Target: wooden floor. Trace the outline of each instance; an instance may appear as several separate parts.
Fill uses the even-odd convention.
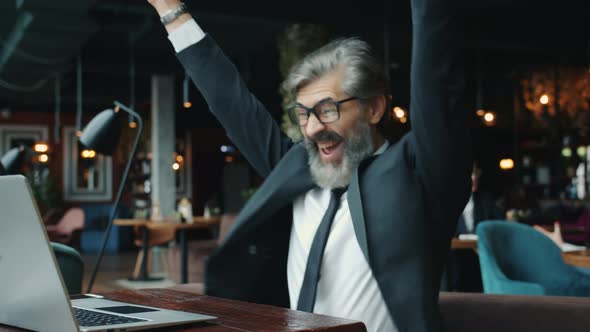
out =
[[[155,288],[164,288],[172,286],[176,284],[172,279],[176,279],[162,271],[162,264],[154,264],[154,270],[150,275],[164,278],[160,281],[146,282],[129,281],[128,279],[132,274],[136,261],[137,255],[137,251],[121,252],[116,255],[104,255],[91,292],[96,294],[122,289]],[[91,275],[96,263],[97,254],[82,254],[85,265],[85,272],[83,282],[83,292],[86,292]],[[178,264],[169,261],[170,269],[178,269]],[[199,279],[199,273],[196,280],[191,280],[191,282],[202,282]],[[201,265],[203,263],[192,261],[191,264]],[[165,253],[164,257],[169,257]]]

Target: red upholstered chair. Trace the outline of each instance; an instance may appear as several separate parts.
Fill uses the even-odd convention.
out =
[[[139,250],[133,275],[136,279],[139,275],[140,271],[144,259],[147,259],[147,270],[151,272],[152,250],[153,247],[167,247],[175,238],[176,229],[165,224],[150,224],[147,226],[148,234],[148,257],[144,257],[144,253],[142,249],[143,245],[142,234],[143,230],[139,227],[134,228],[135,238],[134,243],[139,249]],[[160,250],[160,255],[163,264],[164,272],[168,273],[169,270],[167,256],[166,258]]]
[[[50,241],[64,244],[76,248],[80,248],[80,234],[84,227],[84,222],[85,216],[83,210],[80,208],[70,208],[65,213],[61,219],[54,225],[46,225],[46,230],[50,239]]]

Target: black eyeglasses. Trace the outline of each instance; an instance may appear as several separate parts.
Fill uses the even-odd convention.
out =
[[[340,115],[340,104],[360,98],[356,97],[351,97],[339,101],[327,100],[321,101],[316,104],[312,108],[308,108],[300,104],[296,104],[295,106],[288,110],[289,115],[292,122],[301,126],[303,126],[307,124],[310,114],[313,113],[319,121],[323,124],[334,122],[338,120]]]

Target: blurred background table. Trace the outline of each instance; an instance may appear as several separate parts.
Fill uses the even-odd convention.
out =
[[[186,231],[191,230],[216,228],[219,226],[221,218],[216,216],[212,217],[195,216],[192,223],[182,223],[178,221],[165,220],[159,221],[154,221],[146,219],[114,219],[114,225],[125,227],[141,227],[142,231],[142,249],[144,257],[141,266],[140,275],[134,280],[141,281],[146,281],[150,279],[147,269],[147,260],[149,248],[149,234],[150,230],[165,229],[172,229],[179,232],[180,237],[181,257],[181,283],[188,283],[188,247],[186,235]]]
[[[572,251],[562,253],[564,260],[567,264],[585,268],[590,268],[590,252],[589,248],[584,250]]]

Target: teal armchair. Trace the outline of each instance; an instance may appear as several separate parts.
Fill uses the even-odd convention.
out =
[[[64,281],[69,294],[80,294],[82,291],[82,284],[84,269],[84,263],[79,253],[73,248],[59,243],[51,242],[51,246],[53,250]]]
[[[485,293],[500,294],[573,296],[590,296],[590,274],[585,273],[574,267],[566,264],[562,257],[561,250],[549,238],[527,225],[504,221],[485,221],[478,225],[476,231],[478,238],[478,249],[483,285]]]

